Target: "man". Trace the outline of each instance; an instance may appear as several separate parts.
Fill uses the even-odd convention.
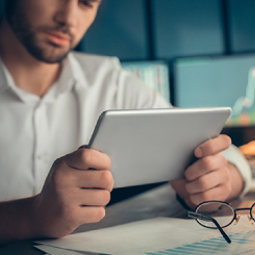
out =
[[[139,81],[123,72],[117,65],[117,59],[70,53],[93,22],[101,0],[12,0],[6,2],[4,17],[0,27],[0,53],[1,57],[0,74],[0,114],[1,118],[0,129],[0,175],[0,242],[4,243],[9,241],[29,238],[52,237],[60,237],[70,233],[82,224],[100,221],[105,215],[104,207],[109,201],[114,182],[110,170],[111,162],[108,156],[97,151],[84,148],[76,149],[81,145],[87,143],[99,115],[103,110],[111,108],[130,108],[171,107],[158,94],[142,86]],[[221,135],[204,143],[194,151],[199,160],[186,170],[186,179],[172,182],[175,189],[188,205],[194,206],[203,201],[212,199],[223,200],[234,198],[247,190],[250,172],[246,162],[234,147],[227,150],[231,143],[229,137]],[[228,162],[221,152],[227,157]]]

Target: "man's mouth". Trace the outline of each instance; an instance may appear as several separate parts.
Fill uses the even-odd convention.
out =
[[[54,31],[49,32],[45,32],[46,38],[53,44],[60,46],[66,46],[70,44],[70,36],[61,32],[56,31]]]

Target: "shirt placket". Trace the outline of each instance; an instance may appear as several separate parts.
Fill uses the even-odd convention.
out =
[[[41,190],[42,185],[49,171],[49,167],[47,163],[48,161],[48,153],[47,146],[48,122],[46,114],[46,104],[40,103],[35,107],[34,116],[34,153],[33,157],[34,167],[33,166],[34,173],[33,171],[34,179],[34,193],[36,194],[40,192]]]

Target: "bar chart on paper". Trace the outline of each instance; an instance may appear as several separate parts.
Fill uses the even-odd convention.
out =
[[[218,230],[213,230],[204,228],[198,225],[196,221],[184,219],[160,217],[115,226],[71,235],[58,240],[44,240],[36,242],[44,246],[39,248],[51,254],[59,254],[54,251],[50,252],[44,248],[51,249],[61,248],[70,252],[70,250],[86,254],[99,254],[138,255],[201,255],[209,255],[213,254],[220,255],[255,255],[255,229],[249,226],[246,221],[239,220],[238,226],[229,226],[226,231],[232,242],[229,245],[220,234]],[[60,254],[62,255],[71,253],[63,253],[63,249]]]
[[[253,230],[247,232],[230,234],[229,236],[232,242],[231,244],[227,244],[223,237],[212,238],[212,239],[202,241],[180,247],[177,247],[173,249],[168,249],[163,251],[153,252],[146,253],[146,255],[183,255],[192,254],[196,255],[227,254],[233,254],[231,255],[240,254],[254,254],[255,250],[255,231]],[[246,253],[250,251],[252,253]]]

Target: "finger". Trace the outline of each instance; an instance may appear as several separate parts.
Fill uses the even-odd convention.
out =
[[[206,201],[216,200],[220,201],[224,201],[228,198],[231,191],[231,187],[229,183],[225,184],[223,184],[216,187],[205,192],[199,193],[194,194],[190,196],[190,200],[196,205]]]
[[[95,150],[91,149],[79,149],[72,153],[66,155],[62,158],[64,161],[69,167],[81,170],[91,169],[90,168],[98,170],[109,170],[111,165],[111,161],[109,157],[105,154]]]
[[[78,212],[77,218],[79,218],[79,225],[90,223],[94,223],[98,222],[104,218],[105,216],[105,208],[101,206],[81,206],[79,209],[79,214]]]
[[[110,193],[108,190],[98,189],[80,189],[76,187],[76,188],[71,189],[70,188],[69,193],[66,193],[62,200],[63,204],[71,206],[72,204],[72,208],[83,206],[104,206],[108,204],[110,200]]]
[[[190,166],[189,166],[185,172],[185,177],[187,180],[188,181],[192,181],[214,170],[227,166],[227,161],[225,157],[220,153],[219,153],[212,156],[208,156],[200,159],[198,160]]]
[[[214,138],[211,139],[205,142],[196,148],[194,152],[195,156],[199,158],[204,157],[209,155],[213,155],[218,153],[228,148],[231,144],[231,140],[229,136],[225,135],[219,135],[218,137]]]
[[[188,182],[185,187],[188,193],[190,194],[194,194],[204,192],[215,187],[225,183],[229,182],[230,178],[228,169],[226,168],[221,168],[216,170],[215,170],[208,173],[198,178],[191,182]]]
[[[190,196],[184,198],[183,199],[185,203],[189,208],[194,210],[196,208],[197,204],[195,204],[191,201]]]
[[[75,178],[76,178],[76,186],[80,188],[91,188],[104,189],[110,191],[112,191],[114,183],[112,175],[110,171],[104,170],[97,170],[99,171],[92,170],[89,170],[85,171],[76,171],[78,172]]]
[[[75,195],[72,196],[72,203],[76,204],[79,206],[104,206],[108,204],[110,200],[110,193],[108,190],[96,189],[80,189],[73,192]]]

